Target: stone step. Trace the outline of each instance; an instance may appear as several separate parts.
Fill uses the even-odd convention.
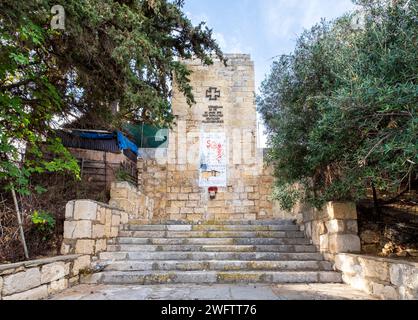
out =
[[[217,270],[222,271],[241,271],[239,270],[252,271],[260,270],[267,271],[332,271],[332,263],[325,261],[220,261],[216,260],[212,261],[179,261],[171,260],[169,261],[119,261],[111,263],[105,267],[105,271],[174,271],[213,271]]]
[[[272,283],[276,284],[283,283],[342,283],[341,274],[331,271],[304,271],[300,272],[290,271],[188,271],[186,272],[180,271],[109,271],[107,272],[102,272],[91,275],[81,276],[81,283],[111,284],[116,285],[132,284],[139,285],[168,284],[173,284],[177,283],[184,284],[188,283],[199,284],[213,284],[217,283],[221,284],[238,283]]]
[[[312,253],[317,251],[315,246],[309,245],[138,245],[127,244],[123,245],[108,245],[107,250],[109,252],[169,252],[176,251],[199,252],[271,252],[308,252]]]
[[[246,220],[234,220],[224,221],[220,220],[210,221],[194,221],[196,222],[186,221],[158,220],[152,221],[151,225],[296,225],[295,220],[281,219],[277,219],[275,220],[254,220],[250,221]],[[150,225],[150,220],[130,220],[130,225]]]
[[[108,241],[108,244],[132,244],[141,245],[145,244],[156,245],[187,245],[191,244],[196,245],[311,245],[310,240],[303,238],[132,238],[126,237],[124,238],[118,238]]]
[[[128,224],[124,226],[124,231],[300,231],[300,227],[296,225],[146,225]]]
[[[263,252],[188,252],[174,251],[172,252],[104,252],[99,255],[100,260],[107,261],[137,260],[141,261],[148,260],[156,261],[167,260],[188,260],[192,261],[209,260],[232,260],[249,261],[253,260],[260,261],[290,261],[294,260],[305,261],[322,261],[324,260],[321,254],[316,252],[309,253],[303,252],[299,253]]]
[[[239,231],[120,231],[118,236],[122,237],[153,238],[304,238],[304,233],[300,231],[257,231],[253,232]]]

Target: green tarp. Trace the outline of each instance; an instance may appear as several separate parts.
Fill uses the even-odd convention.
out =
[[[169,130],[165,128],[160,128],[153,126],[144,124],[142,125],[126,125],[125,130],[129,132],[134,139],[135,144],[140,148],[167,148],[168,144]]]

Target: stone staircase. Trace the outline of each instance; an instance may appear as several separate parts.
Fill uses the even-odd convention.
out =
[[[96,266],[100,266],[101,271],[85,278],[83,282],[107,284],[179,284],[192,283],[203,284],[226,283],[341,283],[341,275],[333,271],[331,263],[327,262],[293,222],[286,220],[266,221],[210,222],[199,224],[176,222],[146,225],[133,221],[126,225],[115,240],[109,242],[107,252],[101,253]]]

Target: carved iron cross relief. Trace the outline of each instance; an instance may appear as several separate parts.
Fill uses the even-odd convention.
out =
[[[206,97],[210,99],[208,100],[215,101],[219,98],[220,98],[220,90],[219,90],[215,87],[210,87],[206,92]]]

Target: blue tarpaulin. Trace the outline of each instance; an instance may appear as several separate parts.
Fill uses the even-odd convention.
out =
[[[89,139],[114,139],[114,134],[101,133],[87,132],[79,132],[75,131],[72,133],[82,138]]]
[[[138,154],[138,148],[135,143],[132,142],[119,131],[117,131],[117,137],[119,148],[122,150],[128,149],[135,153],[137,156]]]
[[[98,140],[117,140],[117,144],[120,150],[125,150],[129,149],[136,155],[138,155],[138,149],[137,145],[128,139],[122,132],[118,131],[112,133],[90,132],[76,130],[72,131],[73,135],[83,139]]]

